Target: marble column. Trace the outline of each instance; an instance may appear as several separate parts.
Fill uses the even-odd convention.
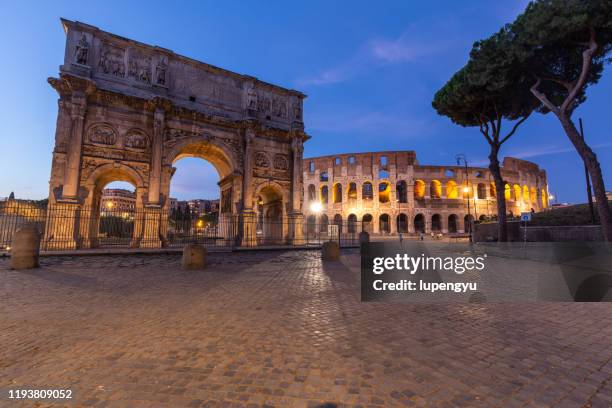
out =
[[[87,107],[87,103],[86,96],[82,93],[76,92],[72,95],[71,102],[71,126],[64,178],[64,183],[62,191],[62,200],[71,201],[76,201],[78,197],[79,181],[81,162],[81,154],[83,142],[83,134],[85,118]]]

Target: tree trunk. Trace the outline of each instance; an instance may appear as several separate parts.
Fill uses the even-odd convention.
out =
[[[609,206],[605,190],[605,186],[600,166],[595,153],[586,143],[579,133],[571,119],[565,114],[561,112],[558,116],[564,130],[588,169],[595,194],[598,212],[604,238],[607,242],[612,242],[612,213]]]
[[[504,181],[501,175],[501,170],[498,158],[499,145],[491,145],[489,157],[490,162],[489,169],[494,178],[496,189],[496,197],[498,220],[498,242],[507,242],[508,238],[507,217],[506,212],[505,189]]]

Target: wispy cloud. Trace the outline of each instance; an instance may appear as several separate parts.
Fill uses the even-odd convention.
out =
[[[410,25],[398,38],[373,38],[360,45],[351,57],[319,72],[311,76],[298,79],[295,83],[300,87],[328,85],[343,82],[372,69],[390,64],[413,63],[439,54],[453,45],[456,41],[457,36],[448,33],[449,27],[453,25],[439,25],[442,23],[432,23],[424,21]],[[435,38],[432,33],[436,33]]]
[[[537,157],[556,155],[560,154],[571,153],[576,151],[574,147],[569,145],[564,146],[554,145],[548,145],[544,146],[537,146],[537,147],[519,150],[511,150],[504,155],[507,156],[523,159],[527,159]],[[591,145],[591,148],[596,150],[610,148],[612,147],[612,142],[605,142]],[[489,161],[486,159],[480,159],[472,163],[477,166],[488,165]]]

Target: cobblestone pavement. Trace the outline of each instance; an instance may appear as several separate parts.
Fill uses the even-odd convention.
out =
[[[268,252],[211,254],[209,269],[192,273],[179,269],[179,255],[158,255],[43,258],[41,269],[25,272],[9,271],[7,259],[0,259],[0,382],[2,407],[66,407],[65,401],[8,401],[6,389],[72,389],[75,398],[67,406],[92,407],[395,407],[410,406],[455,407],[612,407],[612,304],[533,304],[421,305],[359,303],[358,254],[344,253],[341,263],[322,264],[318,251]]]

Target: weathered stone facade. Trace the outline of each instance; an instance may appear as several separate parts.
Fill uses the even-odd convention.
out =
[[[303,142],[309,138],[304,131],[302,112],[305,95],[181,56],[167,49],[147,45],[108,33],[92,26],[62,19],[66,37],[64,61],[58,78],[50,78],[49,83],[59,94],[58,115],[50,183],[49,208],[61,208],[62,217],[50,217],[47,224],[45,242],[52,247],[54,241],[70,241],[72,247],[93,247],[98,229],[100,200],[103,187],[113,181],[128,181],[136,188],[136,207],[145,214],[134,230],[134,246],[163,246],[166,227],[163,215],[168,212],[170,183],[174,170],[173,163],[184,157],[193,156],[208,160],[220,174],[221,219],[240,217],[235,230],[222,233],[240,238],[255,234],[251,227],[258,211],[268,218],[293,220],[276,232],[281,240],[291,240],[300,235],[302,222],[301,207]]]
[[[414,150],[368,153],[342,154],[304,159],[304,212],[307,217],[307,223],[325,227],[333,223],[351,226],[363,222],[363,228],[369,232],[387,234],[425,232],[453,233],[465,231],[468,214],[468,200],[472,219],[484,219],[496,215],[496,194],[494,182],[488,168],[470,167],[466,170],[463,166],[430,166],[418,164]],[[533,163],[523,160],[508,157],[503,160],[502,175],[507,184],[505,193],[508,211],[516,216],[525,211],[540,211],[548,207],[548,190],[546,172]],[[313,206],[313,202],[322,204]]]

